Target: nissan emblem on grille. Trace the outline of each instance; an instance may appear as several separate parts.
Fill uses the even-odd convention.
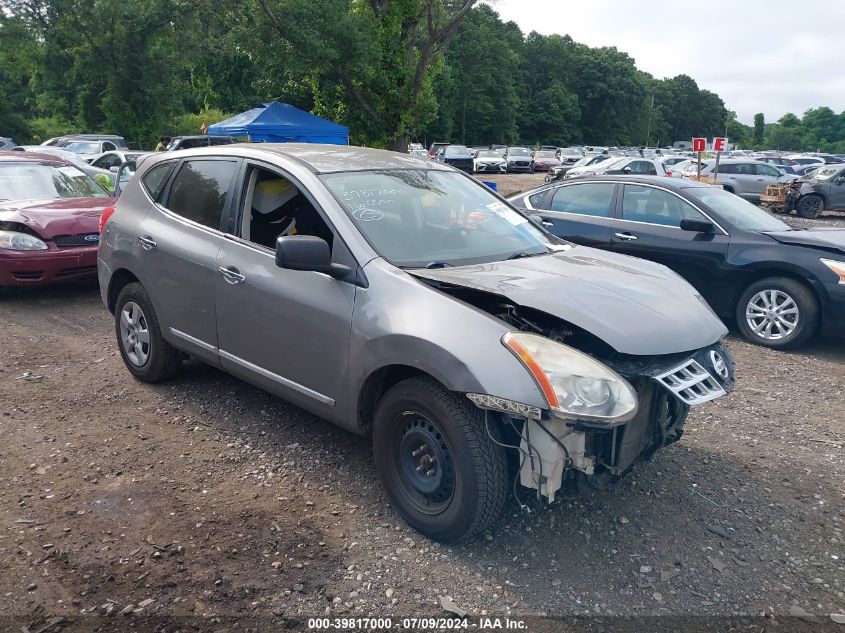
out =
[[[686,404],[691,405],[697,405],[719,397],[726,394],[725,390],[713,376],[694,359],[690,359],[654,378],[668,389]],[[715,362],[715,358],[712,354],[716,354],[721,358],[719,353],[711,352],[711,361]],[[727,374],[727,367],[723,358],[722,363]]]

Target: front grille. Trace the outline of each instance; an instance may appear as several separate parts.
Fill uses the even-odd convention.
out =
[[[726,391],[712,375],[694,359],[689,359],[666,372],[655,376],[655,379],[668,389],[686,404],[691,406],[703,403],[725,395]]]
[[[53,238],[55,245],[59,248],[68,248],[77,247],[96,246],[99,241],[99,234],[95,233],[89,233],[91,234],[71,235],[60,235]]]

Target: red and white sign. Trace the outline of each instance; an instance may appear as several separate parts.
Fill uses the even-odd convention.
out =
[[[702,152],[706,151],[707,138],[693,138],[693,152]]]
[[[718,152],[722,152],[726,150],[728,142],[728,137],[715,137],[713,141],[713,151]]]

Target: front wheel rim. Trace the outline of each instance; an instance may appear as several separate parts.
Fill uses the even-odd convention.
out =
[[[430,516],[440,514],[450,505],[455,491],[455,474],[452,452],[444,434],[437,424],[422,414],[414,411],[405,411],[398,422],[399,426],[393,452],[393,471],[404,496],[416,512]]]
[[[765,340],[783,340],[792,335],[798,327],[800,322],[800,311],[794,299],[782,290],[767,289],[758,292],[752,296],[746,307],[746,322],[754,335]]]
[[[150,353],[150,337],[148,321],[141,307],[137,303],[129,301],[121,309],[119,320],[120,338],[127,359],[136,367],[142,367],[147,363]]]
[[[812,197],[804,201],[804,207],[805,211],[809,212],[814,214],[820,211],[821,205],[821,199],[816,197]]]

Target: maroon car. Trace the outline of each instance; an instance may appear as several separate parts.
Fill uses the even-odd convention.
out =
[[[104,210],[114,204],[115,199],[75,166],[53,156],[19,152],[0,152],[0,291],[6,286],[40,285],[95,275],[99,234],[99,220]]]
[[[562,164],[554,151],[540,150],[533,153],[534,167],[535,171],[550,171],[553,167],[557,167]]]

